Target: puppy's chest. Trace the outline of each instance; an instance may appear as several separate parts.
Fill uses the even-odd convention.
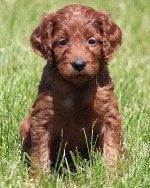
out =
[[[76,111],[82,110],[83,108],[87,108],[87,107],[92,105],[92,100],[91,96],[84,96],[80,94],[75,94],[77,95],[71,95],[67,97],[65,97],[62,101],[61,99],[61,104],[64,109]]]
[[[85,146],[85,140],[86,136],[89,140],[94,133],[95,137],[100,133],[102,125],[101,119],[98,114],[93,105],[93,103],[92,98],[80,95],[80,96],[64,98],[65,99],[60,101],[63,103],[59,103],[59,108],[56,109],[55,114],[55,118],[53,119],[52,128],[54,137],[63,140],[63,143],[69,143],[67,144],[70,149],[74,148],[77,146]]]
[[[96,133],[99,128],[100,128],[101,120],[99,116],[93,109],[91,106],[84,107],[80,106],[77,107],[72,109],[63,109],[56,111],[55,112],[55,117],[52,124],[54,130],[59,134],[61,134],[60,132],[62,131],[67,133],[67,132],[71,133],[75,133],[79,134],[85,132],[83,131],[90,132],[94,129]],[[79,109],[80,108],[82,109]]]
[[[79,96],[75,96],[77,97],[69,97],[63,100],[62,102],[62,106],[64,106],[64,108],[72,110],[81,110],[79,109],[83,108],[84,104],[85,106],[86,104],[85,100],[81,97]]]

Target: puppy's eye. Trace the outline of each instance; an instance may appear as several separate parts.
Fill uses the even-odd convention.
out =
[[[68,40],[66,39],[61,39],[58,41],[58,45],[61,47],[65,47],[68,43]]]
[[[91,46],[95,46],[97,42],[96,40],[97,39],[92,38],[88,39],[88,44]]]

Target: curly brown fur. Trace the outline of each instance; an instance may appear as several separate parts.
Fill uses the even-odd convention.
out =
[[[108,160],[110,168],[114,167],[116,155],[120,154],[122,149],[123,131],[121,125],[121,117],[118,108],[118,103],[113,91],[114,87],[107,68],[107,64],[112,58],[113,54],[121,44],[122,33],[120,29],[112,20],[110,16],[103,12],[99,12],[89,7],[78,5],[71,5],[63,8],[55,13],[49,14],[44,14],[41,22],[38,27],[34,30],[31,36],[31,43],[35,52],[43,57],[48,61],[44,68],[43,73],[39,87],[39,92],[28,118],[23,121],[21,125],[21,135],[24,147],[30,156],[32,161],[37,168],[42,169],[47,169],[58,151],[60,146],[60,142],[62,142],[61,148],[67,153],[76,149],[83,154],[87,152],[87,145],[85,140],[85,136],[90,139],[93,130],[94,139],[98,138],[96,144],[96,148],[100,150],[102,155],[106,156]],[[32,177],[38,173],[32,165],[30,171]]]

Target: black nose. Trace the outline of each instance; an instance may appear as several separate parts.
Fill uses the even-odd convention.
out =
[[[75,70],[79,71],[79,72],[83,70],[85,66],[85,62],[82,60],[76,60],[72,62],[72,65]]]

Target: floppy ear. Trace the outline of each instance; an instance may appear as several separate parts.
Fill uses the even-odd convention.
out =
[[[52,40],[52,33],[54,25],[54,20],[55,15],[53,14],[44,14],[40,24],[39,25],[33,32],[30,38],[30,40],[33,50],[39,55],[43,57],[47,60],[50,61],[51,59]]]
[[[118,48],[121,44],[122,38],[122,34],[121,30],[112,20],[110,16],[102,12],[98,12],[97,22],[98,22],[100,29],[100,30],[102,34],[103,42],[102,40],[103,48],[102,57],[102,61],[107,62],[111,61],[113,54]]]

